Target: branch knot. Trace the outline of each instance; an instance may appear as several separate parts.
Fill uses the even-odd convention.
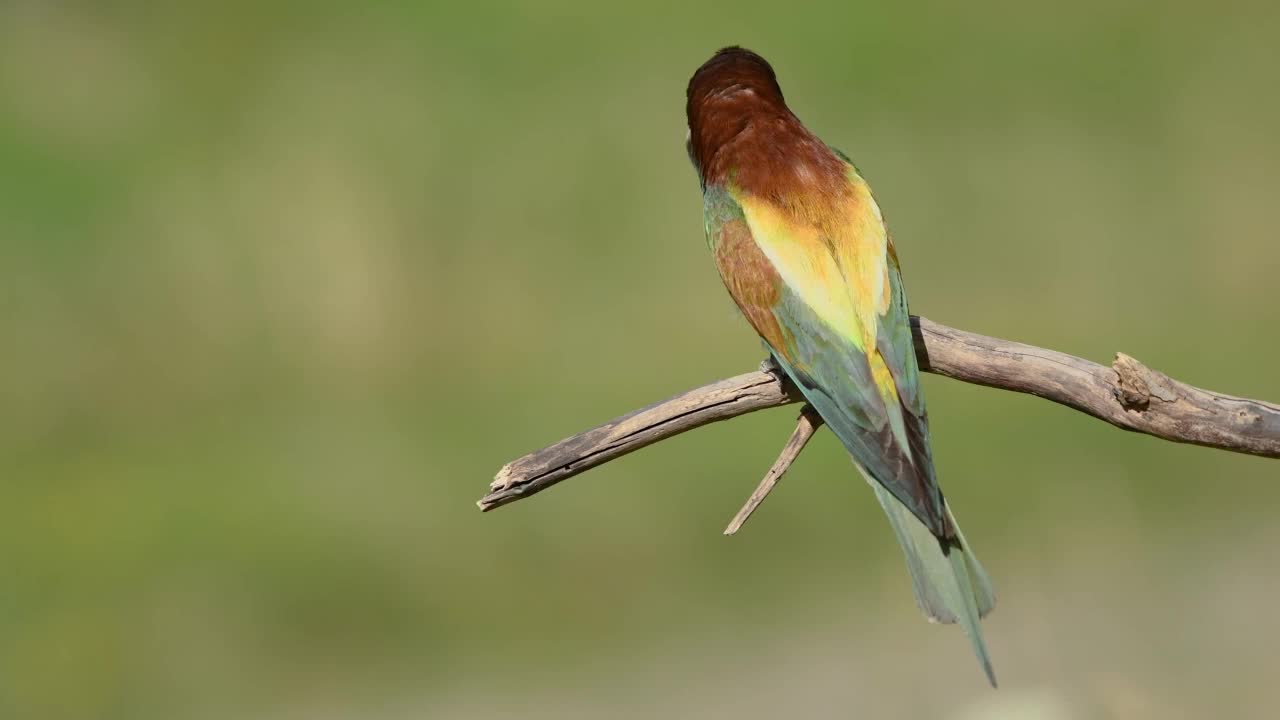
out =
[[[1114,392],[1116,398],[1125,409],[1142,411],[1148,408],[1152,398],[1165,402],[1174,402],[1179,398],[1170,378],[1147,367],[1133,357],[1118,352],[1112,366],[1117,376],[1116,386]]]

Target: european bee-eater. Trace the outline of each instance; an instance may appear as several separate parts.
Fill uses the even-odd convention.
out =
[[[992,686],[996,682],[980,628],[980,619],[995,605],[991,582],[968,545],[939,488],[931,456],[928,422],[896,251],[870,189],[848,157],[811,133],[787,107],[773,69],[762,57],[744,48],[723,48],[695,72],[687,88],[688,151],[703,186],[705,231],[717,268],[733,300],[768,347],[773,358],[843,444],[877,496],[903,549],[919,606],[931,620],[962,625]]]

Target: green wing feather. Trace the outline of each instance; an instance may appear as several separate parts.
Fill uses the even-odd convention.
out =
[[[856,465],[875,492],[903,549],[918,604],[932,621],[961,624],[993,687],[995,679],[978,620],[995,606],[990,579],[969,548],[937,485],[929,444],[928,423],[901,276],[894,253],[887,253],[890,303],[877,324],[874,348],[862,348],[855,328],[833,327],[806,302],[802,291],[777,277],[761,277],[758,259],[746,256],[764,252],[755,247],[726,254],[727,237],[744,233],[745,213],[731,189],[711,186],[704,193],[707,236],[721,273],[736,302],[770,347],[773,356],[849,452]],[[886,394],[877,387],[867,352],[877,352],[890,373],[895,392]],[[770,317],[777,328],[765,325]]]

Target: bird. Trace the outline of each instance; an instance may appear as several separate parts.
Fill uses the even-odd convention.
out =
[[[697,69],[688,83],[686,148],[703,191],[705,235],[717,269],[733,301],[767,347],[772,360],[837,437],[874,492],[904,553],[917,604],[930,621],[960,624],[992,688],[997,682],[979,622],[996,604],[992,582],[963,535],[938,484],[930,446],[930,432],[897,252],[869,186],[847,155],[818,139],[788,107],[773,68],[762,56],[739,46],[723,47]]]

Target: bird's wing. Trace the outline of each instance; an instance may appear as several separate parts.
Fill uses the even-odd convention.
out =
[[[861,466],[938,537],[950,537],[954,532],[935,479],[928,444],[927,425],[901,278],[879,212],[864,182],[850,166],[851,198],[833,222],[798,223],[769,200],[745,195],[730,187],[714,186],[705,189],[706,230],[720,274],[738,306],[806,397]]]
[[[733,192],[732,188],[709,186],[704,190],[707,235],[720,273],[737,304],[773,352],[776,359],[844,445],[872,486],[903,550],[919,607],[934,621],[961,623],[991,684],[995,679],[979,621],[995,604],[991,581],[966,543],[937,486],[929,451],[928,428],[897,259],[867,188],[850,165],[853,201],[836,223],[795,223],[767,201]]]

